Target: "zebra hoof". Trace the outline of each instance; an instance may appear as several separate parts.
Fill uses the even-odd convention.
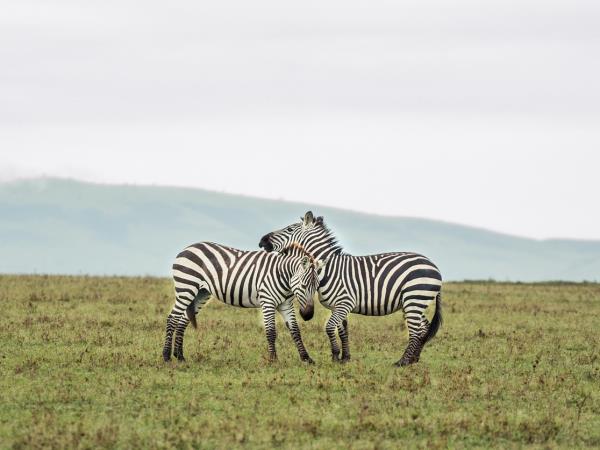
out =
[[[402,358],[401,360],[397,361],[394,365],[397,367],[405,367],[407,366],[415,363],[419,361],[417,360],[406,358]]]
[[[349,362],[350,362],[350,355],[343,355],[340,361],[341,363],[345,364]]]
[[[171,356],[167,354],[163,354],[163,358],[164,362],[169,362],[171,360]]]
[[[308,356],[304,358],[301,360],[305,363],[310,365],[314,365],[315,363],[313,359]]]
[[[335,362],[339,362],[340,360],[339,352],[335,353],[336,352],[332,352],[332,361]]]

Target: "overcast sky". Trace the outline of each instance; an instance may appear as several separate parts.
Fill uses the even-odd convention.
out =
[[[298,2],[229,0],[216,2],[112,1],[17,1],[0,5],[0,181],[40,175],[65,176],[100,182],[148,183],[199,187],[229,192],[310,202],[390,215],[419,216],[467,224],[530,237],[600,238],[600,1],[546,1],[308,1]]]

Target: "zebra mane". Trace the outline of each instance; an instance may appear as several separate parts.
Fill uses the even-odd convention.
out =
[[[343,248],[336,237],[331,229],[325,224],[323,216],[318,216],[315,222],[316,226],[321,226],[325,232],[328,239],[328,243],[334,255],[339,255],[343,254]]]
[[[332,230],[328,228],[325,224],[322,216],[318,216],[315,221],[315,226],[319,226],[323,229],[328,245],[332,251],[332,254],[339,255],[343,254],[343,249],[337,238],[334,234]],[[284,254],[295,249],[300,251],[304,255],[308,256],[314,264],[315,260],[313,255],[309,252],[300,244],[296,242],[294,242],[289,245],[280,251],[283,255]]]
[[[296,242],[294,242],[280,251],[283,254],[288,254],[288,252],[290,252],[294,250],[298,250],[303,255],[308,257],[313,265],[313,266],[316,265],[316,261],[313,255],[306,250],[302,245]]]

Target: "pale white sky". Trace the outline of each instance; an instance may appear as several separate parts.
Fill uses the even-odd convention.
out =
[[[419,216],[467,224],[530,237],[600,238],[600,82],[600,4],[596,1],[382,1],[246,2],[239,0],[213,2],[55,1],[51,3],[21,0],[0,6],[0,180],[41,175],[67,176],[94,181],[181,185],[324,204],[389,215]]]

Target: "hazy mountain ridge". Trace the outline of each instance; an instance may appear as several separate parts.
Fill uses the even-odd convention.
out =
[[[245,249],[256,249],[260,237],[267,232],[295,221],[309,208],[323,217],[336,234],[347,252],[357,254],[409,250],[426,254],[439,266],[446,279],[551,280],[600,280],[600,242],[557,239],[541,241],[511,236],[475,228],[425,219],[377,216],[325,207],[227,194],[197,189],[151,186],[103,185],[60,179],[44,178],[0,184],[0,273],[81,273],[168,276],[174,256],[186,245],[203,240],[214,241]]]

